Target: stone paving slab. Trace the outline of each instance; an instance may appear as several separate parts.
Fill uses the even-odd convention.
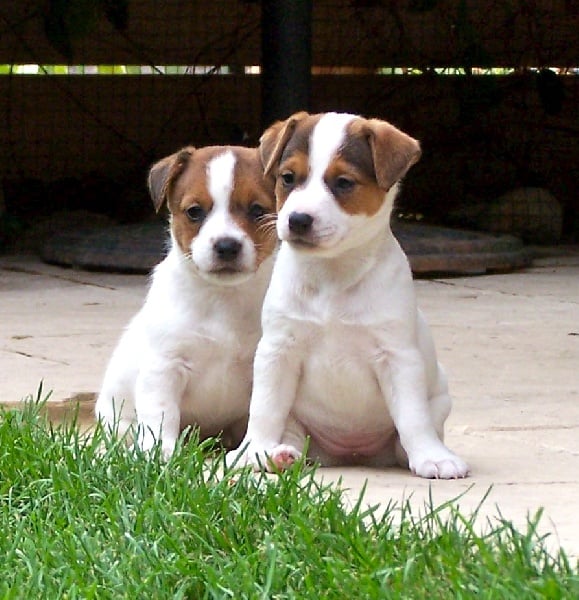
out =
[[[440,357],[447,370],[455,404],[447,426],[447,443],[470,463],[473,475],[468,480],[427,482],[401,470],[321,469],[320,476],[341,482],[353,499],[367,480],[366,501],[372,504],[411,497],[413,506],[422,509],[431,492],[436,504],[466,493],[458,502],[466,512],[475,508],[491,485],[491,493],[480,514],[496,518],[498,505],[503,516],[523,527],[527,515],[544,506],[542,531],[551,532],[550,545],[561,544],[572,556],[579,556],[579,334],[579,249],[567,248],[563,255],[538,259],[532,268],[517,273],[415,281],[419,302],[433,330]],[[35,392],[41,379],[45,389],[51,389],[55,408],[71,397],[89,404],[99,385],[107,360],[124,326],[140,306],[147,290],[146,276],[93,273],[52,267],[29,257],[0,257],[0,402],[16,402]]]

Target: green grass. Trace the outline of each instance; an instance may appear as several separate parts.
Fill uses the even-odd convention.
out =
[[[563,553],[551,557],[535,530],[539,516],[529,520],[527,531],[518,531],[508,522],[500,519],[487,525],[483,534],[474,525],[475,514],[463,517],[453,504],[442,507],[425,507],[418,516],[408,504],[387,506],[386,512],[368,509],[362,501],[348,508],[339,489],[319,483],[312,468],[293,469],[279,476],[269,477],[244,472],[222,475],[223,456],[218,452],[208,461],[209,444],[186,443],[166,465],[157,454],[150,457],[109,438],[101,428],[90,437],[79,433],[75,424],[52,427],[41,417],[39,403],[32,401],[22,411],[4,410],[0,415],[0,598],[191,598],[413,598],[579,598],[578,566],[571,566]]]

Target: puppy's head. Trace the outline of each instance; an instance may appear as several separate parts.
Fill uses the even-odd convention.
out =
[[[173,243],[192,264],[201,276],[210,281],[227,285],[242,282],[250,277],[275,248],[274,222],[275,208],[272,178],[264,178],[260,157],[257,149],[215,146],[198,149],[187,147],[155,164],[149,173],[148,186],[157,212],[166,201],[171,215],[171,232]]]
[[[285,121],[274,124],[263,135],[260,141],[260,152],[266,175],[274,176],[278,215],[277,226],[278,236],[297,249],[333,255],[348,247],[363,243],[374,231],[388,226],[389,218],[399,181],[420,157],[420,146],[418,142],[389,123],[374,119],[370,120],[348,114],[329,113],[312,115],[300,111]]]

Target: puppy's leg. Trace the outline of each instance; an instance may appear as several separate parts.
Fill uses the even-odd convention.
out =
[[[458,478],[467,476],[469,470],[467,465],[444,445],[439,436],[444,421],[445,405],[446,401],[443,394],[435,402],[437,413],[437,424],[428,397],[425,369],[421,353],[415,348],[399,349],[389,354],[389,368],[380,368],[378,375],[389,409],[400,439],[400,443],[408,458],[408,465],[411,471],[419,476],[427,478]]]
[[[280,464],[287,462],[292,454],[299,456],[299,449],[294,448],[286,452],[281,449],[282,438],[287,428],[288,417],[295,399],[300,369],[300,353],[294,344],[284,336],[274,333],[269,335],[264,334],[257,347],[254,363],[253,391],[250,406],[249,421],[245,438],[237,449],[228,453],[226,459],[228,465],[242,466],[251,465],[257,470],[267,468],[269,457],[274,449],[278,450]]]
[[[136,422],[136,416],[133,404],[128,394],[120,395],[118,399],[105,390],[100,393],[95,406],[95,411],[97,418],[113,432],[122,438]]]
[[[429,404],[433,425],[438,436],[441,442],[444,442],[444,424],[450,412],[452,402],[448,392],[444,390],[439,392],[437,395],[430,399]],[[395,455],[397,464],[404,468],[409,468],[408,457],[400,441],[398,435],[395,444]]]
[[[125,435],[130,428],[136,421],[136,416],[134,404],[134,387],[135,375],[133,371],[129,369],[125,370],[119,369],[118,361],[112,360],[106,372],[101,389],[95,405],[95,413],[97,418],[113,432],[121,437]]]
[[[179,373],[178,369],[165,365],[140,371],[138,378],[137,376],[135,405],[138,425],[138,444],[144,450],[148,452],[159,440],[164,458],[167,459],[171,456],[180,433],[180,404],[186,382],[185,378]]]
[[[444,442],[444,425],[450,413],[452,405],[452,401],[448,392],[448,388],[444,372],[439,367],[438,380],[436,388],[431,395],[429,402],[430,412],[432,416],[433,424],[440,440]]]

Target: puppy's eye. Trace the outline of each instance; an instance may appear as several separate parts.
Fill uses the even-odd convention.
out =
[[[335,181],[335,188],[338,192],[345,193],[351,191],[355,185],[355,181],[349,177],[345,176],[339,176]]]
[[[257,220],[265,215],[267,211],[264,207],[257,203],[252,203],[249,207],[248,211],[248,215],[253,221]]]
[[[205,209],[198,205],[194,205],[187,208],[185,212],[189,220],[194,223],[200,223],[205,219],[206,215]]]
[[[281,180],[284,187],[291,187],[294,185],[295,181],[295,175],[293,172],[289,171],[285,171],[280,174],[280,175]]]

